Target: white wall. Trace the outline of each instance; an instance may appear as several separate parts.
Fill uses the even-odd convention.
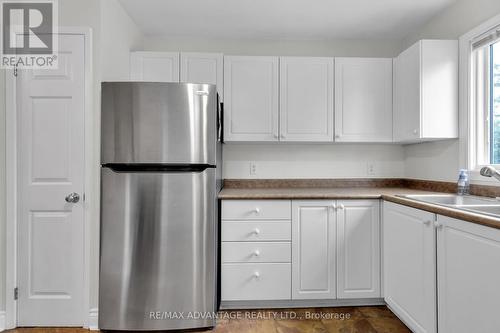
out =
[[[0,70],[0,313],[5,309],[5,251],[5,245],[6,241],[5,236],[6,207],[5,206],[6,196],[5,190],[6,186],[5,177],[6,176],[5,169],[6,156],[5,155],[5,142],[6,138],[5,135],[6,131],[5,126],[5,70]]]
[[[102,81],[113,81],[128,80],[130,75],[130,50],[142,50],[143,35],[138,27],[119,3],[118,0],[106,0],[101,2],[101,50],[102,68],[101,77]]]
[[[496,0],[460,0],[432,19],[423,27],[404,39],[403,45],[406,47],[412,44],[417,40],[426,38],[445,39],[456,39],[478,25],[490,18],[500,13],[500,1]],[[405,151],[405,176],[409,178],[438,180],[449,181],[456,181],[458,174],[458,169],[465,166],[460,166],[459,147],[459,140],[446,141],[418,144],[406,146]]]
[[[348,144],[307,144],[302,145],[282,144],[225,144],[224,149],[224,177],[228,179],[261,178],[267,179],[278,178],[354,178],[383,177],[396,178],[403,177],[404,165],[404,151],[401,145],[370,145]],[[257,172],[254,176],[250,174],[250,162],[255,163]],[[374,165],[374,174],[368,174],[368,163]]]
[[[148,51],[165,51],[220,52],[230,55],[275,55],[308,56],[356,56],[391,57],[398,53],[402,45],[400,41],[379,39],[380,40],[275,40],[271,39],[265,40],[241,39],[211,39],[173,38],[164,38],[156,36],[145,36],[144,41],[144,49]]]

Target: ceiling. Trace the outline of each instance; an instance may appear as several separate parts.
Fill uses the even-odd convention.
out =
[[[366,38],[397,39],[405,37],[456,0],[120,0],[121,4],[146,35],[156,35],[201,38],[240,38],[263,39],[362,39]]]

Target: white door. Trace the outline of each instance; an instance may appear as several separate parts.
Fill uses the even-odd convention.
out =
[[[500,317],[498,313],[500,306],[500,230],[438,215],[437,240],[438,262],[438,301],[439,333],[500,332]]]
[[[278,57],[238,56],[225,56],[224,61],[224,135],[225,141],[278,141]]]
[[[394,61],[394,87],[395,87],[393,127],[394,135],[394,141],[398,142],[403,141],[414,141],[420,139],[420,118],[421,106],[420,102],[421,92],[421,69],[420,65],[421,59],[421,52],[420,43],[417,43],[406,50],[397,57]]]
[[[136,81],[163,82],[179,82],[180,71],[179,66],[179,59],[180,57],[178,52],[147,52],[142,51],[138,52],[132,52],[130,56],[130,74],[131,80]]]
[[[383,224],[384,288],[384,297],[387,304],[405,323],[415,333],[433,333],[437,330],[436,307],[436,241],[434,225],[435,215],[424,211],[384,201]]]
[[[333,99],[334,63],[333,58],[301,57],[280,57],[280,141],[321,142],[333,142],[333,114],[334,106]]]
[[[213,84],[217,85],[217,89],[222,102],[223,84],[223,55],[219,53],[198,53],[182,52],[180,55],[180,82],[197,83]]]
[[[392,58],[335,58],[335,140],[341,142],[392,142],[393,95]]]
[[[380,297],[380,226],[380,219],[379,200],[346,200],[342,201],[337,201],[337,298],[375,298]]]
[[[81,326],[83,322],[84,258],[84,205],[83,201],[84,179],[84,105],[85,83],[84,35],[63,35],[59,36],[59,68],[55,70],[40,70],[20,71],[17,80],[17,92],[19,179],[18,258],[18,326]],[[71,193],[77,193],[80,197],[77,202],[68,202],[64,199]]]
[[[335,212],[335,201],[321,200],[319,201],[292,201],[292,299],[336,299],[336,292],[335,273],[336,269],[335,246],[336,239]]]

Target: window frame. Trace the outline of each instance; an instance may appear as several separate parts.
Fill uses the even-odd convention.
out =
[[[460,83],[459,88],[460,92],[459,96],[460,100],[460,129],[459,152],[459,167],[469,169],[473,181],[489,183],[493,181],[489,178],[481,177],[478,172],[483,166],[490,165],[500,169],[500,164],[490,164],[488,159],[489,157],[489,131],[484,131],[490,125],[485,123],[484,116],[478,116],[478,109],[484,110],[486,104],[489,116],[489,98],[490,94],[482,94],[482,98],[478,98],[478,90],[483,89],[490,84],[490,79],[488,69],[490,64],[486,61],[484,53],[482,61],[478,63],[474,58],[477,51],[473,50],[472,44],[495,31],[500,32],[500,14],[491,19],[460,37],[459,41],[460,49]],[[499,39],[488,41],[488,46],[493,44]],[[486,83],[484,79],[485,75],[487,78]],[[476,74],[481,73],[482,77]]]

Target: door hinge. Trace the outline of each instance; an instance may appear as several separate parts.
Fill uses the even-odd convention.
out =
[[[14,290],[14,300],[18,300],[19,292],[18,287],[15,287]]]

